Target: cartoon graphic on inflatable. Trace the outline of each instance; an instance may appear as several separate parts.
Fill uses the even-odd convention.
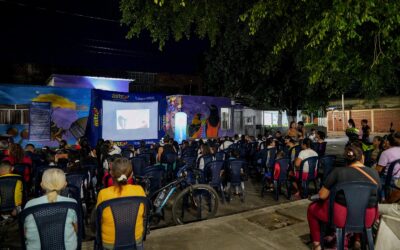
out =
[[[207,138],[217,138],[218,136],[218,132],[220,125],[220,119],[217,106],[213,104],[209,107],[209,112],[210,112],[208,117],[207,122],[206,132]]]
[[[189,126],[189,134],[190,138],[194,139],[201,138],[202,132],[202,123],[201,116],[203,116],[199,113],[198,113],[196,114],[195,114],[190,125]]]

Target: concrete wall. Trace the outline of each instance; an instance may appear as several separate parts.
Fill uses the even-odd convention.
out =
[[[372,132],[389,132],[390,124],[393,123],[393,129],[399,131],[400,129],[400,108],[394,108],[392,109],[374,109],[352,110],[346,110],[343,116],[343,112],[338,110],[332,111],[328,111],[327,114],[328,121],[327,123],[328,131],[344,131],[346,128],[348,119],[352,118],[355,123],[357,128],[361,127],[361,119],[367,119],[368,123],[371,128]],[[344,127],[342,126],[344,122]]]

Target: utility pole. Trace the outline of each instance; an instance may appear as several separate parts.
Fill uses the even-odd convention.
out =
[[[342,93],[342,127],[344,132],[345,130],[345,118],[346,120],[345,116],[345,112],[344,101],[344,93]]]

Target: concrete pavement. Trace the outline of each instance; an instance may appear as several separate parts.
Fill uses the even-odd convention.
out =
[[[292,202],[231,215],[194,223],[178,226],[173,226],[155,230],[148,235],[144,245],[146,250],[232,250],[241,250],[245,249],[254,250],[277,249],[310,249],[310,247],[305,243],[309,241],[309,230],[306,216],[306,212],[309,202],[308,200],[301,200]],[[83,243],[83,250],[88,249],[93,249],[93,241],[88,241]]]
[[[204,249],[211,250],[220,250],[227,249],[231,250],[240,249],[250,249],[255,250],[260,249],[310,249],[305,243],[309,238],[308,234],[309,232],[306,216],[306,212],[309,202],[307,199],[293,202],[277,205],[233,215],[221,217],[205,221],[180,226],[176,226],[155,230],[148,235],[145,245],[145,249],[156,250],[160,249],[167,250],[173,250],[177,249],[188,250],[200,250]]]

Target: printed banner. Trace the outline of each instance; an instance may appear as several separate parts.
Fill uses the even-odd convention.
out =
[[[51,120],[51,102],[32,102],[30,108],[29,139],[31,141],[50,141],[51,137],[51,132],[50,128]]]

